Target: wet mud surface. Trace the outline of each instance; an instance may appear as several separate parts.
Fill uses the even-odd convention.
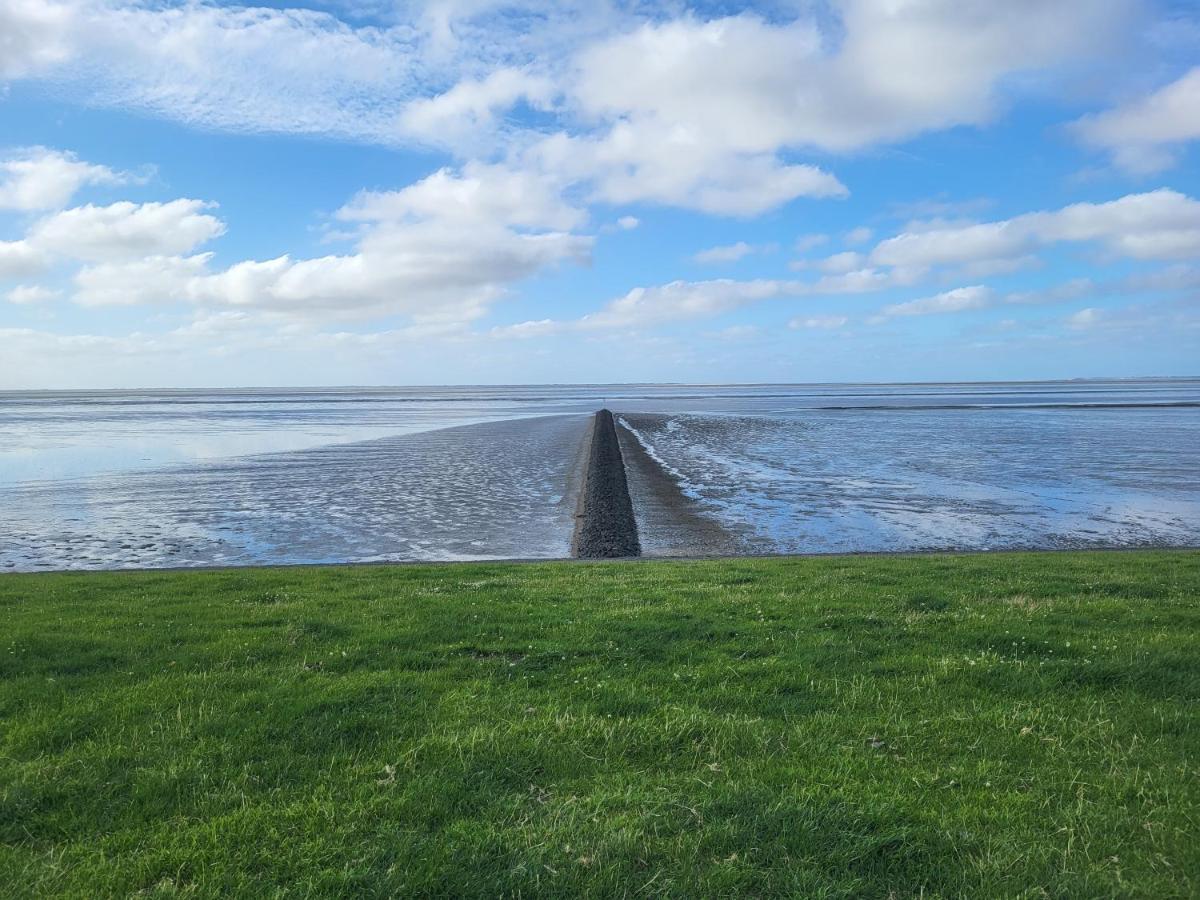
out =
[[[579,448],[587,432],[590,416],[570,415],[487,423],[293,452],[242,457],[216,463],[99,477],[23,483],[0,490],[0,570],[77,569],[536,557],[564,557],[569,554],[579,479]]]
[[[633,550],[626,535],[636,529],[639,551],[646,556],[1170,546],[1200,546],[1200,380],[1158,380],[1000,385],[863,385],[589,386],[294,391],[0,392],[0,571],[562,557],[574,550],[595,411],[603,406],[617,411],[609,452],[619,452],[633,528],[612,521],[595,543],[623,556]]]
[[[702,505],[682,492],[678,479],[650,454],[630,428],[625,416],[618,416],[617,432],[626,466],[626,473],[643,555],[662,557],[725,555],[766,552],[766,544],[753,541],[752,535],[739,533],[720,524],[715,518],[704,514]]]
[[[671,482],[656,489],[656,476],[644,466],[630,466],[634,503],[642,528],[648,554],[654,552],[656,530],[665,554],[678,555],[692,540],[673,512],[680,509],[719,525],[729,536],[723,548],[720,537],[698,552],[810,553],[1163,546],[1200,545],[1200,415],[1190,410],[1138,409],[1089,409],[1076,411],[904,409],[856,413],[804,410],[777,415],[620,414],[640,446]]]

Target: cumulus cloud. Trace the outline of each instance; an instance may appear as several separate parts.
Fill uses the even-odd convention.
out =
[[[244,260],[219,271],[212,267],[212,253],[188,254],[192,249],[224,231],[222,223],[198,211],[205,205],[188,199],[164,204],[117,204],[105,208],[83,207],[58,214],[34,226],[33,243],[95,263],[76,272],[74,301],[87,306],[111,306],[183,301],[204,307],[245,309],[291,322],[358,320],[404,315],[421,324],[452,323],[456,328],[483,315],[511,284],[564,260],[585,261],[593,238],[551,226],[576,224],[583,216],[523,174],[477,165],[458,174],[444,169],[398,192],[359,194],[335,215],[359,226],[354,253],[305,259],[287,255],[265,260]]]
[[[188,303],[202,309],[244,309],[279,323],[371,319],[403,314],[424,330],[461,328],[481,315],[515,283],[563,260],[587,261],[594,238],[576,231],[587,221],[586,211],[565,201],[561,185],[548,176],[500,165],[474,162],[457,169],[444,168],[397,191],[362,192],[335,213],[335,219],[352,226],[353,253],[310,258],[281,257],[237,262],[222,269],[213,266],[213,253],[195,251],[225,233],[225,223],[211,213],[215,204],[188,198],[159,202],[83,205],[54,212],[35,220],[21,240],[0,242],[0,279],[21,278],[82,262],[72,277],[72,300],[87,307],[134,306],[159,303]],[[83,183],[120,180],[119,175],[61,152],[40,151],[18,157],[5,186],[11,204],[31,208],[58,204]],[[11,302],[30,302],[45,297],[44,289],[26,284],[9,293]]]
[[[313,314],[354,319],[405,313],[419,321],[451,320],[460,323],[478,318],[510,285],[562,260],[583,260],[590,249],[590,239],[566,233],[522,234],[497,227],[465,236],[458,228],[442,223],[424,223],[419,225],[383,227],[369,232],[353,255],[296,260],[285,257],[263,262],[244,262],[191,286],[193,297],[218,303],[241,304],[298,315]]]
[[[834,329],[839,328],[847,324],[849,317],[836,315],[824,315],[820,316],[792,318],[787,325],[793,329]]]
[[[49,262],[45,254],[27,240],[0,241],[0,278],[17,278],[40,273],[46,268]]]
[[[951,313],[985,308],[992,301],[993,293],[987,286],[976,285],[951,290],[928,297],[887,306],[879,314],[884,317],[911,316]]]
[[[1005,265],[1020,261],[1039,248],[1062,242],[1095,242],[1112,255],[1142,260],[1188,259],[1200,255],[1200,202],[1172,190],[1162,189],[1148,193],[1133,194],[1105,203],[1079,203],[1051,212],[1030,213],[998,222],[940,226],[920,231],[908,231],[878,243],[869,256],[874,265],[926,268],[937,266],[991,266],[993,271],[1004,271]]]
[[[19,285],[5,293],[5,299],[10,303],[20,305],[30,305],[48,302],[58,297],[60,292],[38,285]]]
[[[557,134],[540,141],[521,154],[520,165],[559,176],[591,187],[591,200],[617,204],[650,202],[723,215],[753,216],[799,197],[843,197],[848,191],[835,176],[809,164],[782,164],[774,155],[733,153],[709,136],[622,122],[600,137]]]
[[[189,299],[189,286],[195,278],[206,275],[211,254],[200,254],[191,257],[171,256],[150,256],[139,259],[102,263],[82,268],[74,277],[75,290],[73,300],[83,306],[132,306]]]
[[[1011,292],[1004,297],[1004,302],[1021,305],[1046,304],[1073,301],[1096,293],[1101,290],[1091,278],[1078,278],[1065,283],[1042,289],[1025,291]]]
[[[806,285],[807,291],[814,294],[837,295],[870,293],[897,287],[909,286],[921,280],[926,274],[925,270],[915,267],[907,267],[879,268],[870,266],[836,274],[826,274],[816,281]]]
[[[500,339],[526,339],[558,333],[564,330],[564,323],[550,319],[541,319],[494,327],[488,332],[489,337]]]
[[[1108,43],[1135,5],[1131,0],[1068,0],[1053,4],[1024,0],[1014,3],[870,0],[849,0],[839,5],[841,41],[832,41],[812,19],[771,23],[751,13],[711,20],[689,17],[653,22],[585,48],[577,59],[578,78],[567,95],[586,119],[602,124],[598,134],[557,136],[540,149],[540,160],[555,165],[573,164],[594,173],[600,198],[613,202],[649,200],[726,214],[753,215],[801,196],[831,197],[846,191],[830,172],[784,161],[783,150],[813,148],[836,153],[907,138],[926,130],[987,122],[994,113],[1001,83],[1009,77],[1094,54]],[[711,182],[717,172],[725,183]]]
[[[1175,81],[1148,95],[1140,97],[1106,112],[1083,118],[1073,125],[1074,131],[1085,143],[1111,152],[1116,165],[1136,174],[1151,174],[1164,170],[1175,163],[1179,150],[1185,143],[1200,139],[1200,66],[1196,66]]]
[[[129,180],[128,176],[115,172],[107,167],[81,161],[73,154],[41,147],[23,149],[0,160],[0,208],[22,211],[35,211],[57,209],[65,206],[79,189],[88,184],[121,184]]]
[[[755,247],[743,241],[732,244],[717,246],[701,251],[693,255],[693,260],[698,263],[708,265],[730,263],[735,262],[755,252]]]
[[[0,77],[52,77],[62,91],[91,103],[136,110],[211,129],[322,135],[390,145],[435,143],[465,157],[499,159],[589,188],[593,199],[610,203],[655,202],[724,215],[753,216],[799,197],[841,197],[847,190],[834,174],[792,157],[810,151],[845,152],[942,128],[988,122],[1017,75],[1055,68],[1102,53],[1139,5],[1138,0],[1010,0],[844,0],[825,18],[808,13],[770,20],[752,13],[708,19],[654,2],[633,10],[614,4],[455,2],[393,9],[386,25],[351,25],[332,14],[311,9],[86,1],[8,0],[1,14]],[[507,114],[522,103],[548,117],[534,129]]]
[[[1094,307],[1090,307],[1078,311],[1067,317],[1066,322],[1068,326],[1074,329],[1085,329],[1093,327],[1103,320],[1104,316],[1103,311]]]
[[[842,274],[864,269],[867,258],[862,254],[854,251],[845,251],[813,262],[801,261],[792,266],[797,269],[812,268],[830,274]]]
[[[513,283],[563,259],[583,259],[590,248],[590,238],[563,233],[528,235],[497,227],[465,237],[460,230],[443,222],[380,227],[363,236],[355,253],[306,259],[284,256],[264,261],[246,260],[219,271],[210,271],[208,254],[189,257],[158,257],[86,268],[78,273],[76,300],[88,306],[171,301],[244,308],[269,313],[289,321],[358,320],[405,314],[420,322],[442,321],[463,324],[477,318]]]
[[[539,109],[546,110],[557,92],[551,80],[519,69],[500,68],[481,79],[465,79],[440,95],[411,101],[400,115],[399,124],[402,132],[430,143],[460,148],[492,133],[499,127],[497,115],[522,100]]]
[[[88,205],[62,211],[41,220],[31,230],[28,240],[35,247],[52,254],[81,260],[106,262],[112,260],[181,254],[224,233],[225,226],[219,219],[202,211],[214,205],[203,201],[185,198],[167,202],[135,203],[124,201],[105,206]]]
[[[579,320],[580,328],[612,328],[643,327],[719,315],[768,299],[796,292],[797,287],[793,282],[768,280],[740,281],[722,279],[702,282],[675,281],[661,286],[635,288],[598,311]]]
[[[16,78],[42,71],[66,60],[71,52],[69,34],[73,13],[70,5],[41,0],[6,0],[0,7],[0,78]]]
[[[814,146],[833,151],[853,150],[876,141],[908,137],[925,129],[984,122],[992,115],[999,81],[1006,76],[1094,54],[1112,38],[1135,5],[1124,0],[1062,0],[1053,4],[1028,0],[1000,4],[983,0],[848,0],[840,4],[842,39],[831,51],[815,21],[805,20],[774,24],[749,13],[710,21],[686,18],[648,25],[588,48],[580,57],[581,80],[575,92],[585,113],[615,115],[664,133],[674,130],[710,135],[738,153],[766,153],[782,146]]]
[[[397,192],[362,192],[336,214],[343,221],[398,222],[434,219],[462,226],[495,225],[566,230],[579,226],[586,218],[587,213],[563,200],[560,183],[547,176],[506,166],[470,162],[459,173],[447,167]]]

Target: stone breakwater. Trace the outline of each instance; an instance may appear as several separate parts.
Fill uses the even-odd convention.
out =
[[[639,537],[628,487],[624,462],[613,416],[609,410],[603,408],[595,415],[577,515],[577,523],[573,543],[573,555],[579,558],[595,559],[633,557],[641,554]]]

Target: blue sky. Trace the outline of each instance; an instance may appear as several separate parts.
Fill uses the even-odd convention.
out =
[[[326,2],[303,6],[0,0],[0,388],[655,381],[905,381],[1198,374],[1200,340],[1200,4],[1143,0],[782,0],[769,4],[454,0]]]

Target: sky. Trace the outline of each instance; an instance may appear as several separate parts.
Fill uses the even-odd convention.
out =
[[[0,0],[0,389],[529,383],[949,381],[1200,375],[1200,0],[778,0],[756,4],[654,0],[322,0],[254,6],[161,0]]]

